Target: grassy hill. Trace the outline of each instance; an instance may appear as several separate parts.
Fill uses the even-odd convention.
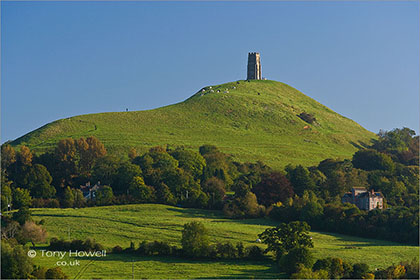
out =
[[[39,153],[54,146],[59,139],[68,137],[97,136],[111,153],[125,154],[131,146],[142,152],[153,146],[159,145],[184,146],[188,148],[195,149],[204,144],[214,144],[223,151],[233,155],[235,159],[242,161],[253,161],[260,160],[274,167],[282,167],[289,163],[309,165],[314,164],[328,157],[339,158],[350,157],[360,145],[368,144],[375,135],[351,120],[338,114],[286,84],[274,81],[261,81],[253,80],[233,82],[205,88],[186,100],[176,104],[146,111],[120,112],[81,115],[52,122],[13,141],[12,145],[24,144]],[[318,123],[310,125],[297,116],[303,112],[313,114]]]
[[[134,241],[136,245],[143,240],[150,241],[159,240],[180,246],[181,232],[184,223],[201,220],[209,231],[211,242],[243,242],[245,246],[254,244],[258,234],[262,232],[268,227],[276,225],[274,221],[267,219],[232,220],[223,217],[222,213],[218,211],[179,208],[165,205],[146,204],[132,205],[97,207],[78,209],[32,209],[34,219],[38,221],[44,218],[46,227],[50,237],[59,237],[68,239],[69,231],[71,239],[84,239],[88,237],[94,238],[108,248],[118,245],[125,247],[129,246],[130,241]],[[63,266],[63,270],[72,278],[90,279],[105,278],[131,278],[133,264],[136,278],[171,279],[200,278],[272,278],[285,277],[273,265],[273,261],[214,261],[190,260],[168,257],[144,257],[133,255],[109,255],[103,258],[80,259],[81,266]],[[383,268],[403,260],[408,260],[419,255],[419,248],[415,246],[407,246],[391,242],[318,232],[311,232],[315,246],[312,250],[316,258],[339,257],[353,263],[362,261],[368,263],[372,269],[379,267]],[[36,264],[50,267],[55,266],[57,258],[40,257],[41,245],[38,249],[38,256],[33,260]],[[68,262],[75,259],[65,257]]]

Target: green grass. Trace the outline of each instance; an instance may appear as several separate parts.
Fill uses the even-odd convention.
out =
[[[200,91],[185,101],[172,105],[146,111],[119,112],[82,115],[55,121],[25,135],[11,143],[16,146],[24,144],[39,153],[53,148],[60,139],[68,137],[79,138],[93,135],[99,138],[111,153],[125,155],[130,147],[134,147],[141,153],[153,146],[159,145],[184,146],[190,149],[195,149],[204,144],[214,144],[240,161],[255,161],[260,160],[276,168],[280,168],[290,163],[297,164],[312,165],[328,157],[337,158],[349,158],[361,146],[368,144],[376,136],[353,121],[338,114],[286,84],[274,81],[241,81],[205,88],[205,92]],[[309,129],[303,128],[308,124],[296,116],[303,112],[311,113],[316,117],[318,124],[311,125]],[[228,89],[229,93],[224,93]]]
[[[32,209],[35,220],[45,219],[45,226],[51,237],[69,238],[69,228],[71,239],[83,239],[90,237],[95,239],[109,249],[117,245],[128,247],[131,240],[137,244],[143,240],[152,241],[157,240],[164,241],[180,246],[181,231],[184,224],[191,221],[202,221],[208,229],[211,242],[224,242],[229,241],[233,243],[241,241],[246,245],[254,244],[258,234],[268,227],[276,225],[274,221],[267,219],[232,220],[224,218],[220,211],[215,211],[192,209],[186,209],[163,205],[144,204],[138,205],[111,206],[76,209]],[[173,278],[269,278],[284,277],[269,260],[257,262],[245,261],[208,261],[186,260],[177,258],[147,257],[124,255],[110,255],[104,258],[81,259],[81,266],[64,266],[63,270],[71,277],[88,278],[131,278],[132,261],[134,261],[135,277],[140,278]],[[367,262],[372,269],[378,267],[385,267],[403,260],[408,260],[419,255],[419,248],[385,241],[353,237],[344,235],[316,232],[311,232],[316,247],[312,250],[316,258],[333,257],[339,257],[350,262]],[[50,267],[55,266],[56,258],[39,257],[40,250],[38,256],[34,259],[37,264]],[[352,245],[355,249],[344,249]]]

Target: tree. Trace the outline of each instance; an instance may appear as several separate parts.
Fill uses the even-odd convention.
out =
[[[56,163],[56,171],[54,175],[59,183],[59,187],[64,187],[72,184],[72,180],[77,172],[77,148],[75,140],[71,138],[67,138],[59,141],[54,151],[54,156]]]
[[[129,186],[129,194],[134,197],[137,201],[142,202],[153,202],[155,199],[155,192],[154,188],[149,186],[145,185],[143,178],[139,176],[135,176]]]
[[[13,247],[7,242],[1,239],[1,279],[29,279],[33,268],[33,265],[31,260],[28,256],[24,249],[22,245],[17,245]]]
[[[24,207],[28,207],[30,206],[32,202],[32,198],[30,195],[29,190],[18,188],[16,188],[13,192],[13,205],[15,209]]]
[[[116,177],[114,181],[114,185],[112,185],[113,191],[117,194],[126,194],[131,183],[134,177],[142,177],[142,172],[141,168],[137,165],[129,162],[124,162],[118,167]]]
[[[365,263],[357,263],[353,265],[353,271],[352,278],[355,279],[361,279],[365,277],[368,272],[369,274],[369,266]]]
[[[261,182],[256,185],[252,190],[252,191],[257,197],[259,203],[264,205],[267,207],[280,201],[283,202],[288,198],[292,197],[294,193],[293,189],[290,183],[286,177],[282,173],[278,172],[273,172],[266,174],[262,175]]]
[[[96,198],[95,196],[96,204],[99,205],[107,205],[111,204],[114,198],[113,192],[111,187],[107,186],[102,186],[101,189],[100,187],[96,193]]]
[[[164,183],[160,183],[156,188],[155,186],[156,192],[156,196],[157,202],[164,204],[174,205],[176,204],[176,200],[174,196],[167,185]]]
[[[17,157],[18,158],[18,162],[22,165],[26,166],[30,166],[32,164],[32,160],[33,156],[30,150],[27,146],[24,145],[20,147],[20,150]]]
[[[42,226],[38,225],[31,221],[26,221],[22,227],[22,235],[25,241],[27,242],[31,242],[34,247],[35,243],[44,242],[46,241],[47,233],[45,229]]]
[[[31,212],[28,207],[21,207],[18,211],[13,213],[13,220],[17,221],[20,225],[23,225],[25,222],[30,221],[32,220],[31,213]]]
[[[9,167],[11,165],[16,162],[16,153],[14,149],[11,145],[7,144],[3,144],[1,147],[1,164],[2,168],[7,170]]]
[[[364,150],[360,150],[356,152],[353,156],[352,162],[355,168],[359,168],[367,171],[378,170],[382,170],[391,173],[395,170],[395,165],[390,156],[376,151],[372,149],[368,149]]]
[[[312,248],[313,246],[312,238],[309,235],[310,226],[305,222],[294,221],[287,224],[282,223],[278,226],[274,228],[268,228],[262,233],[258,235],[262,242],[268,245],[266,250],[266,252],[273,251],[275,254],[277,260],[280,260],[281,256],[288,253],[291,249],[305,247]]]
[[[136,149],[132,147],[132,149],[131,147],[128,153],[128,156],[131,161],[133,160],[138,156],[137,151]]]
[[[265,208],[264,206],[258,204],[257,199],[254,193],[248,192],[245,196],[241,197],[236,197],[225,204],[223,209],[224,213],[227,217],[234,218],[254,218],[260,216],[264,214]]]
[[[181,149],[176,149],[176,150],[170,153],[179,163],[179,167],[183,169],[184,171],[188,172],[196,179],[200,178],[206,165],[206,162],[202,155],[194,151],[185,150]]]
[[[293,274],[289,277],[292,279],[329,279],[328,276],[328,272],[324,270],[320,270],[312,271],[312,269],[310,268],[308,268],[303,265],[299,265],[299,266],[296,273]]]
[[[78,189],[73,189],[72,192],[73,192],[74,200],[74,207],[79,208],[84,207],[86,204],[86,200],[84,196],[83,195],[82,191]]]
[[[107,152],[104,146],[99,139],[93,136],[86,138],[81,137],[77,142],[77,150],[80,158],[79,163],[79,168],[81,172],[90,175],[92,167],[97,160],[105,156]]]
[[[289,164],[286,168],[287,176],[288,180],[289,180],[293,187],[294,192],[298,195],[301,196],[305,190],[309,191],[310,190],[315,190],[316,186],[310,175],[309,171],[306,168],[301,165],[294,167],[290,165]]]
[[[209,197],[209,206],[212,208],[221,208],[223,204],[223,199],[225,195],[225,186],[223,181],[216,177],[212,177],[206,181],[202,184],[202,188],[203,192],[207,193]]]
[[[40,164],[34,164],[29,170],[25,178],[25,183],[27,187],[28,187],[30,191],[32,196],[36,198],[52,198],[56,192],[55,187],[51,186],[52,178],[46,167]]]
[[[74,205],[75,198],[73,193],[70,187],[68,186],[64,191],[63,196],[61,202],[62,207],[66,208],[73,207]]]
[[[209,245],[208,235],[208,231],[201,222],[194,221],[189,223],[184,224],[184,228],[182,232],[182,237],[181,241],[183,250],[186,255],[193,257],[197,257],[204,256],[207,249]]]
[[[281,259],[280,257],[279,263],[280,267],[290,275],[290,274],[298,272],[300,265],[303,265],[308,268],[311,268],[313,264],[314,259],[311,253],[307,247],[296,247],[292,249],[286,254],[282,255]]]
[[[46,279],[68,279],[68,276],[62,271],[60,267],[53,267],[55,268],[51,268],[46,271],[45,276]]]

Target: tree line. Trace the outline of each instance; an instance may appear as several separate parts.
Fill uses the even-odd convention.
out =
[[[179,147],[154,147],[145,153],[139,155],[135,149],[131,149],[126,157],[118,157],[108,154],[103,144],[95,137],[60,140],[54,150],[40,155],[34,155],[27,146],[21,146],[18,151],[8,144],[2,145],[2,211],[6,210],[8,204],[20,211],[20,219],[24,219],[29,207],[83,207],[87,206],[136,203],[159,203],[179,206],[222,210],[227,217],[240,219],[267,216],[286,222],[298,220],[306,222],[316,229],[418,244],[418,208],[419,194],[418,137],[408,127],[380,133],[372,145],[362,148],[348,160],[327,159],[314,166],[309,167],[288,165],[284,170],[274,170],[262,162],[248,163],[239,163],[213,145],[203,145],[196,152]],[[354,186],[382,192],[385,197],[385,210],[362,211],[354,205],[341,203],[341,197]],[[86,200],[79,187],[87,182],[99,182],[102,187],[97,190],[95,198]]]

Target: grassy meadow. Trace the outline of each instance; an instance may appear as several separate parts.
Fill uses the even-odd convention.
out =
[[[184,146],[188,149],[195,149],[204,144],[212,144],[218,146],[222,151],[232,155],[237,160],[243,162],[260,160],[275,168],[281,168],[290,163],[294,164],[313,165],[326,158],[349,158],[361,146],[368,144],[375,135],[351,120],[338,114],[295,89],[283,83],[272,81],[238,81],[205,88],[183,102],[151,110],[143,111],[118,112],[82,115],[54,121],[13,141],[12,145],[17,146],[25,144],[39,154],[54,147],[60,139],[69,137],[76,138],[91,136],[96,136],[103,142],[110,153],[126,156],[129,147],[134,147],[141,153],[156,145]],[[297,116],[303,112],[313,114],[318,122],[313,125],[309,125]]]
[[[137,247],[140,241],[166,241],[171,244],[180,246],[181,232],[184,223],[195,221],[202,221],[209,231],[211,242],[243,242],[245,246],[254,244],[258,234],[271,226],[275,226],[276,222],[269,219],[257,219],[235,220],[224,218],[220,211],[179,208],[165,205],[147,204],[134,205],[110,206],[75,209],[33,209],[33,216],[35,220],[45,219],[45,225],[50,237],[77,239],[93,238],[108,249],[118,245],[124,248],[129,246],[130,241],[135,242]],[[170,257],[146,257],[131,255],[107,255],[106,257],[85,259],[80,257],[80,266],[63,266],[63,270],[72,278],[131,278],[133,267],[136,278],[277,278],[286,276],[279,272],[270,260],[257,262],[253,261],[216,261],[188,260]],[[318,232],[311,232],[315,246],[312,250],[316,258],[333,257],[339,257],[350,262],[364,262],[369,264],[372,269],[378,267],[385,267],[403,260],[408,260],[419,255],[419,248],[385,241],[360,238],[343,235]],[[38,245],[38,256],[33,260],[37,264],[50,267],[55,265],[57,258],[50,258],[40,256],[43,245]],[[74,258],[64,258],[67,262],[74,261]]]

